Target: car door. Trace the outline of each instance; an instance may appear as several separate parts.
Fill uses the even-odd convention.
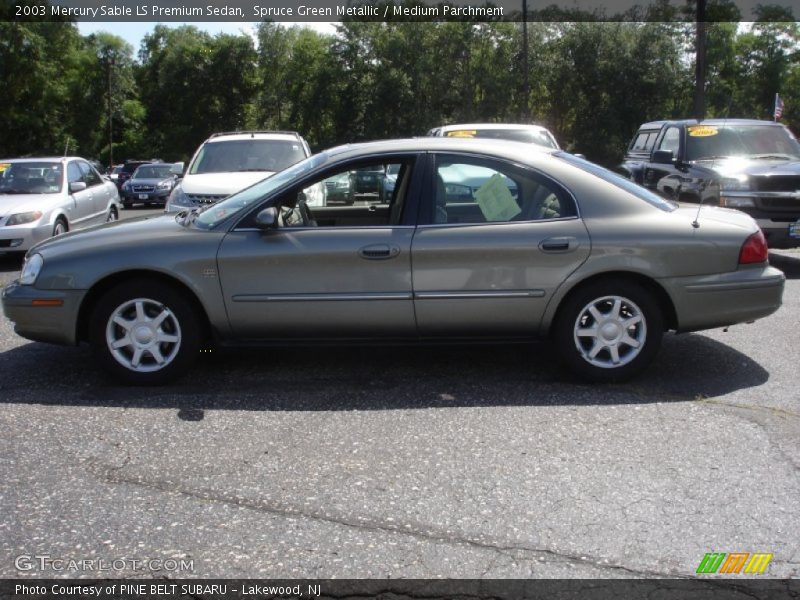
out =
[[[682,176],[674,161],[670,163],[657,163],[650,159],[646,166],[644,174],[644,185],[648,188],[662,196],[673,200],[677,199],[680,193]],[[677,126],[669,126],[664,131],[656,143],[656,150],[672,152],[674,158],[681,156],[681,129]]]
[[[67,207],[67,212],[70,229],[78,229],[86,226],[90,224],[94,213],[93,194],[93,190],[87,184],[84,171],[80,167],[80,161],[74,160],[68,162],[67,171],[68,187],[71,183],[80,182],[88,186],[84,189],[79,191],[73,192],[68,188],[70,200]]]
[[[95,223],[105,221],[107,217],[107,213],[108,205],[112,197],[112,191],[113,185],[102,177],[92,165],[85,161],[80,161],[80,166],[85,178],[88,188],[92,190],[93,206],[91,221]]]
[[[218,270],[232,332],[239,339],[320,338],[337,337],[360,338],[412,336],[416,334],[411,287],[411,242],[415,226],[404,223],[402,208],[415,193],[409,191],[414,177],[413,157],[401,157],[403,180],[385,210],[377,211],[375,206],[366,204],[350,207],[349,217],[339,219],[336,207],[330,215],[324,207],[305,207],[305,191],[341,176],[355,166],[345,164],[319,177],[304,181],[270,202],[280,213],[277,227],[265,230],[254,226],[258,208],[239,223],[225,236],[218,253]],[[311,220],[301,220],[304,207]]]
[[[419,226],[412,245],[414,302],[419,334],[423,336],[528,336],[537,333],[543,313],[554,291],[590,254],[590,240],[572,197],[564,187],[545,175],[504,161],[452,154],[434,154]]]

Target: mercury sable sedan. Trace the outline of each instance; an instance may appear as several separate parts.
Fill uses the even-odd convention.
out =
[[[684,209],[598,166],[565,153],[507,141],[426,138],[342,146],[311,157],[212,206],[162,217],[119,222],[41,243],[28,252],[20,278],[3,290],[3,308],[18,334],[33,340],[64,344],[90,343],[104,368],[130,384],[160,384],[188,370],[203,344],[299,342],[422,342],[430,340],[525,340],[550,336],[565,363],[581,378],[597,381],[621,380],[639,374],[655,357],[664,331],[686,332],[750,321],[772,314],[781,304],[785,276],[769,265],[765,240],[752,218],[735,210],[708,207]],[[308,191],[355,169],[397,172],[396,184],[381,204],[308,207]],[[454,181],[458,173],[481,173],[480,183]]]

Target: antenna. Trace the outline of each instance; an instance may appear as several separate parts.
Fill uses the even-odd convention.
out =
[[[691,223],[692,227],[696,229],[699,228],[699,220],[700,212],[703,206],[702,196],[701,196],[697,211],[694,219]],[[728,104],[726,108],[721,129],[725,129],[726,122],[729,117],[729,114],[731,107],[733,99],[733,94],[731,94]],[[715,166],[717,156],[718,155],[714,154],[712,160],[712,171]]]
[[[64,154],[64,157],[66,157],[68,153],[69,143],[70,140],[68,136],[66,139]]]

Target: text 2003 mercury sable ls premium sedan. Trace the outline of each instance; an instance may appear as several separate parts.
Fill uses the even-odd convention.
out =
[[[131,384],[158,384],[185,372],[208,338],[220,344],[341,339],[348,342],[500,339],[526,339],[551,335],[563,359],[580,377],[601,381],[622,380],[641,372],[655,357],[664,330],[684,332],[754,320],[772,314],[781,304],[785,276],[768,265],[766,243],[754,221],[744,213],[722,208],[683,209],[602,168],[568,154],[511,142],[431,138],[346,145],[315,155],[204,210],[111,224],[39,244],[28,253],[20,279],[5,287],[2,306],[19,334],[30,339],[63,344],[89,341],[105,368]],[[354,169],[397,171],[396,186],[382,204],[308,208],[305,191]]]

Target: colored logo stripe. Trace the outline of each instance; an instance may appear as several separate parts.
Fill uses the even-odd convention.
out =
[[[742,572],[749,574],[763,574],[773,557],[773,553],[706,553],[700,563],[696,571],[697,573],[708,574],[713,574],[719,572],[723,574],[738,574]]]

